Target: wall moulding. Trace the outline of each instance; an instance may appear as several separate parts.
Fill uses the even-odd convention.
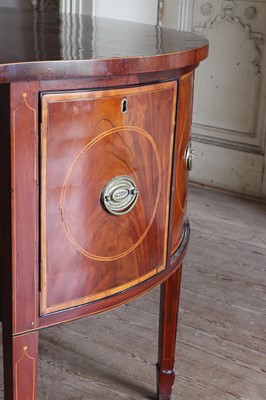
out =
[[[232,148],[261,155],[264,151],[265,125],[264,119],[266,103],[265,60],[263,36],[263,32],[257,32],[253,25],[253,20],[257,20],[258,10],[254,1],[251,6],[250,2],[226,0],[220,3],[220,13],[217,9],[217,2],[204,2],[200,4],[194,3],[192,30],[207,37],[210,41],[210,55],[200,72],[196,74],[196,92],[200,93],[199,100],[195,99],[193,134],[194,140],[205,143]],[[248,18],[251,24],[245,23]]]
[[[200,143],[212,145],[217,147],[221,147],[231,149],[237,150],[242,152],[254,154],[259,155],[264,155],[264,149],[259,145],[254,145],[246,143],[241,143],[237,141],[223,139],[221,138],[200,134],[193,132],[192,135],[192,140],[197,142]]]
[[[195,91],[192,133],[193,145],[195,153],[193,170],[190,175],[190,179],[195,182],[221,188],[243,194],[266,198],[266,53],[266,0],[166,0],[164,16],[164,24],[170,27],[205,34],[210,43],[210,51],[207,59],[195,73]]]
[[[236,10],[236,6],[235,2],[231,1],[225,1],[222,6],[223,15],[218,15],[212,20],[205,23],[204,26],[194,26],[193,31],[202,35],[207,36],[209,30],[214,28],[216,24],[223,23],[227,21],[228,22],[235,24],[246,34],[247,40],[253,41],[254,48],[256,52],[256,56],[252,63],[256,69],[256,72],[259,73],[261,68],[261,62],[262,56],[261,51],[259,46],[263,44],[263,33],[253,32],[251,29],[250,25],[243,23],[240,17],[234,15]],[[253,10],[257,10],[253,7],[252,8]]]

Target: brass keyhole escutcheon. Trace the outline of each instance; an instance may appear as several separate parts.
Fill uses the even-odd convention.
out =
[[[128,112],[128,100],[125,98],[123,98],[121,104],[121,112],[124,114]]]
[[[117,176],[110,180],[104,187],[101,193],[101,203],[103,208],[110,213],[117,216],[126,214],[132,210],[136,203],[138,198],[139,193],[136,186],[135,182],[128,176]]]

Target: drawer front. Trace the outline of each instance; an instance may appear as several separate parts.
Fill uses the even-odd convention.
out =
[[[42,95],[41,166],[41,314],[65,309],[109,296],[129,288],[153,276],[166,267],[166,258],[168,234],[169,207],[177,90],[177,82],[168,82],[159,84],[122,89],[49,93]]]

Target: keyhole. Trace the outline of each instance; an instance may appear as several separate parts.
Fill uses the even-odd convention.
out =
[[[123,113],[127,113],[128,109],[128,103],[127,99],[123,99],[121,103],[121,112]]]

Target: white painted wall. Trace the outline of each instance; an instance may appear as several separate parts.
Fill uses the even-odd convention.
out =
[[[81,14],[92,15],[93,11],[93,4],[94,0],[60,0],[60,11],[63,12]]]
[[[156,25],[157,21],[158,11],[158,0],[109,0],[60,0],[60,9],[62,12],[66,12],[92,15],[102,17],[133,21],[147,23]]]
[[[163,25],[184,30],[193,31],[206,37],[210,43],[210,51],[208,59],[202,63],[196,72],[193,123],[192,132],[195,161],[190,177],[195,182],[261,198],[266,198],[266,96],[266,0],[215,0],[211,1],[203,0],[165,0]]]
[[[157,24],[158,6],[158,0],[98,0],[94,0],[93,15],[111,18],[126,20],[134,21],[152,24]]]

